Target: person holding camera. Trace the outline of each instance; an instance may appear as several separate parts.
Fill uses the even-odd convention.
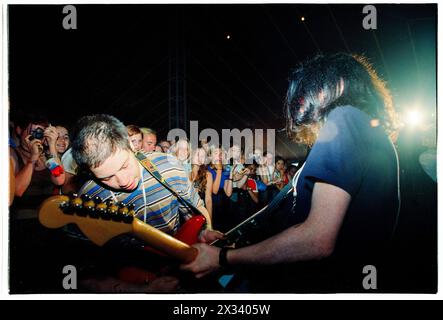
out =
[[[18,213],[24,209],[23,215],[27,216],[34,217],[38,206],[44,198],[52,194],[55,186],[63,185],[65,178],[64,171],[59,158],[56,145],[58,137],[58,133],[55,127],[49,125],[47,120],[39,117],[26,116],[16,120],[15,132],[19,141],[19,145],[14,148],[9,148],[14,165],[16,203],[13,205]]]
[[[244,162],[246,162],[242,171],[238,174],[242,177],[237,183],[237,187],[235,188],[237,196],[235,203],[231,207],[231,212],[234,222],[234,226],[242,222],[248,218],[257,211],[259,204],[259,192],[256,186],[256,171],[258,164],[251,158]]]

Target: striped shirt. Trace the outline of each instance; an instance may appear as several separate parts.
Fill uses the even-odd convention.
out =
[[[192,216],[184,204],[180,202],[144,168],[139,164],[143,172],[143,181],[138,185],[137,189],[130,193],[124,192],[114,192],[107,189],[102,185],[92,180],[86,182],[80,190],[78,195],[87,194],[92,197],[98,196],[105,201],[109,199],[116,200],[127,205],[134,204],[134,208],[137,218],[154,227],[173,236],[180,225],[180,216],[186,221]],[[186,174],[183,167],[175,157],[164,153],[156,152],[143,153],[156,166],[158,171],[172,188],[183,198],[196,207],[203,206],[203,203],[194,187],[193,187]],[[143,187],[145,191],[146,199],[143,199]]]

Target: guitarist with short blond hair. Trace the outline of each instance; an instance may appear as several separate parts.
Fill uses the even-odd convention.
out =
[[[174,236],[181,225],[192,217],[193,209],[205,217],[206,222],[198,236],[198,242],[210,242],[222,237],[222,233],[212,230],[211,221],[203,202],[189,180],[183,168],[176,158],[170,155],[156,152],[135,154],[131,149],[127,129],[123,123],[113,116],[102,114],[82,117],[76,124],[72,131],[72,155],[77,164],[91,173],[92,179],[85,183],[79,191],[79,197],[86,197],[91,200],[96,199],[103,203],[111,202],[121,207],[132,207],[137,224],[136,233],[142,241],[138,242],[132,237],[128,237],[130,243],[138,243],[143,246],[150,245],[151,237],[148,225],[169,235]],[[165,239],[171,239],[154,232],[154,238],[158,235],[160,240],[155,239],[154,244]],[[111,287],[97,290],[112,291]],[[169,254],[174,248],[167,248]],[[184,259],[178,252],[177,257]],[[110,286],[114,285],[112,280]]]

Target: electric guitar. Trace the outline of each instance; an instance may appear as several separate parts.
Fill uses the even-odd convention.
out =
[[[85,195],[80,198],[75,195],[71,197],[63,195],[57,195],[46,199],[39,208],[39,220],[42,225],[49,228],[60,228],[68,224],[75,223],[87,238],[97,245],[102,246],[111,239],[122,234],[131,234],[151,247],[153,251],[179,260],[183,262],[191,262],[197,256],[197,250],[189,245],[196,243],[199,232],[206,221],[203,216],[196,216],[187,221],[178,231],[175,238],[147,224],[136,218],[133,206],[125,206],[120,203],[113,203],[111,200],[105,203],[99,198],[92,199]]]
[[[81,199],[75,195],[71,197],[59,195],[46,199],[39,208],[39,220],[42,225],[49,228],[60,228],[71,223],[75,223],[87,238],[97,245],[102,246],[111,239],[122,234],[131,234],[150,246],[151,251],[174,258],[186,263],[194,260],[198,250],[190,246],[198,241],[198,234],[206,221],[202,215],[195,216],[186,222],[173,237],[137,219],[133,207],[120,204],[109,201],[105,203],[99,198],[92,199],[84,195]],[[219,247],[243,247],[262,240],[267,237],[263,231],[266,225],[266,217],[277,209],[284,199],[292,195],[292,189],[289,183],[280,192],[271,203],[226,233],[224,238],[215,241],[210,244]],[[124,277],[128,282],[136,278],[145,279],[146,271],[130,269]],[[226,275],[219,278],[219,283],[225,288],[234,275]]]
[[[183,262],[191,262],[197,254],[197,250],[190,245],[198,242],[198,234],[206,221],[202,215],[195,216],[186,222],[173,237],[143,222],[135,217],[133,207],[120,204],[109,201],[105,203],[99,198],[92,199],[84,195],[81,199],[75,195],[71,197],[63,195],[57,195],[46,199],[39,208],[39,220],[42,225],[48,228],[60,228],[71,223],[75,223],[87,238],[97,245],[102,246],[111,239],[122,234],[131,234],[151,247],[151,251],[175,258]],[[278,209],[283,200],[292,195],[292,187],[289,182],[268,205],[226,233],[224,238],[216,240],[210,244],[219,247],[243,247],[260,241],[268,236],[265,232],[267,225],[267,217]]]

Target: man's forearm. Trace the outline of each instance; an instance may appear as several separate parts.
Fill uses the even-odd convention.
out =
[[[246,264],[269,265],[288,262],[293,262],[317,259],[327,256],[321,245],[314,235],[302,224],[289,228],[279,234],[254,245],[243,248],[228,251],[228,262],[233,265],[242,264]]]
[[[265,246],[260,250],[264,251],[264,258],[269,259],[272,263],[285,262],[293,262],[316,259],[320,259],[329,256],[334,251],[336,239],[351,199],[350,194],[340,188],[330,184],[318,182],[314,184],[311,205],[311,209],[307,219],[299,225],[292,227],[273,237],[265,241]]]

